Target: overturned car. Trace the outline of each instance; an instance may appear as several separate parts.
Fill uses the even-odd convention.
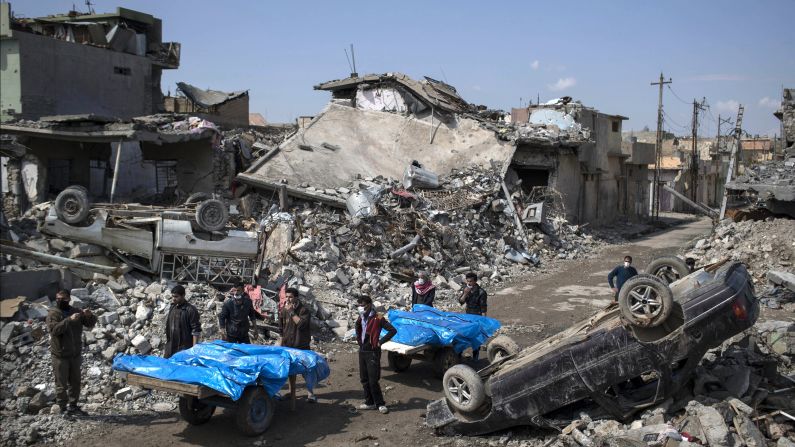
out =
[[[457,365],[447,371],[443,380],[445,398],[431,402],[428,406],[426,425],[435,428],[447,428],[460,433],[481,434],[519,425],[547,427],[560,425],[576,416],[578,410],[589,405],[615,419],[624,420],[636,412],[660,402],[673,394],[684,384],[707,351],[753,325],[760,311],[748,271],[743,264],[733,263],[701,269],[668,285],[653,275],[643,274],[628,280],[621,289],[618,306],[612,305],[584,321],[517,354],[499,359],[478,372],[466,365]]]
[[[228,219],[226,205],[219,200],[202,197],[197,201],[198,194],[189,197],[185,205],[169,208],[138,205],[89,204],[84,187],[71,186],[60,193],[51,207],[40,230],[47,234],[72,241],[88,243],[103,247],[127,265],[152,274],[159,273],[162,279],[184,282],[204,282],[215,285],[231,285],[238,281],[253,282],[260,269],[262,258],[260,254],[261,238],[257,232],[225,229]]]

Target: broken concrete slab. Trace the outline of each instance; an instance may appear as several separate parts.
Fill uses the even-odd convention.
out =
[[[788,272],[776,270],[769,270],[766,275],[767,279],[772,283],[786,288],[792,291],[795,291],[795,274]]]

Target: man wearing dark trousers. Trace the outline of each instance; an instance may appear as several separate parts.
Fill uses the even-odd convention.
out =
[[[624,257],[624,264],[615,267],[608,275],[608,283],[614,295],[614,302],[617,301],[619,292],[625,282],[638,274],[637,270],[631,266],[632,260],[631,256],[628,255]]]
[[[311,314],[310,310],[299,300],[299,291],[294,288],[287,288],[285,291],[286,300],[285,305],[280,314],[279,323],[282,333],[281,346],[305,350],[310,350],[311,336],[311,330],[310,326]],[[296,375],[289,375],[289,383],[291,399],[291,409],[295,410],[296,382]],[[313,403],[317,402],[317,398],[311,390],[308,390],[308,402]]]
[[[238,282],[230,291],[231,298],[227,299],[224,303],[219,316],[219,326],[223,340],[230,342],[250,344],[249,330],[250,328],[249,319],[253,325],[256,319],[264,320],[264,318],[254,310],[252,302],[244,290],[244,283]]]
[[[381,351],[380,346],[390,340],[398,331],[385,319],[377,314],[373,308],[372,299],[368,296],[362,296],[357,299],[359,316],[355,324],[355,328],[359,350],[359,359],[360,379],[364,390],[365,400],[358,408],[364,410],[378,409],[380,413],[387,415],[388,411],[379,384],[381,368]],[[381,329],[385,329],[387,333],[384,337],[380,338]]]
[[[84,311],[70,306],[70,293],[65,290],[59,290],[56,295],[56,306],[50,309],[46,318],[47,327],[50,333],[50,347],[55,378],[57,404],[65,415],[87,415],[84,411],[77,406],[79,400],[81,387],[81,371],[82,337],[83,326],[91,328],[96,324],[97,319],[89,309]]]

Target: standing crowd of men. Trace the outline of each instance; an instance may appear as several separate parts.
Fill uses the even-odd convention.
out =
[[[50,345],[56,389],[56,400],[63,414],[69,416],[86,414],[78,405],[81,387],[82,328],[93,328],[98,319],[89,311],[70,306],[70,292],[61,289],[56,295],[55,305],[49,311],[46,321],[50,334]],[[357,298],[358,316],[354,325],[358,347],[359,373],[365,400],[358,408],[363,410],[376,409],[385,415],[388,411],[380,385],[382,345],[396,335],[396,329],[374,308],[372,298],[361,296]],[[199,343],[202,332],[200,314],[197,308],[187,300],[185,287],[178,285],[171,289],[171,304],[165,319],[165,342],[163,357],[168,358]],[[250,331],[263,316],[255,310],[244,283],[238,282],[230,290],[217,317],[222,340],[233,343],[251,343]],[[281,335],[281,346],[304,350],[311,350],[311,310],[301,302],[298,289],[287,287],[284,291],[284,301],[277,318]],[[466,286],[457,299],[468,314],[485,315],[487,311],[487,292],[478,285],[476,273],[467,273]],[[434,306],[436,288],[425,271],[418,271],[416,281],[411,284],[410,303]],[[296,391],[296,376],[289,376],[291,407],[295,409]],[[317,402],[317,398],[310,389],[307,400],[311,403]]]

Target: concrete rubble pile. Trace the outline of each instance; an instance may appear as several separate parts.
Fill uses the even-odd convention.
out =
[[[440,190],[406,190],[398,181],[381,178],[366,178],[347,188],[323,191],[328,196],[347,197],[348,214],[330,207],[308,205],[295,208],[294,214],[279,212],[276,206],[261,222],[263,229],[269,233],[265,258],[272,260],[271,271],[293,275],[290,285],[300,285],[316,294],[309,300],[318,310],[316,317],[323,319],[340,336],[346,333],[354,313],[353,299],[360,294],[370,294],[385,308],[408,305],[409,286],[417,270],[426,270],[437,287],[436,306],[447,309],[458,309],[454,298],[462,286],[465,272],[477,271],[483,285],[487,287],[523,272],[529,267],[553,259],[572,259],[586,256],[601,246],[602,242],[573,225],[558,221],[517,230],[508,203],[499,197],[500,176],[489,170],[473,167],[455,172],[439,180]]]
[[[71,290],[72,305],[91,310],[98,318],[98,324],[92,329],[84,328],[83,377],[81,406],[93,414],[107,414],[143,410],[171,411],[175,409],[175,398],[166,394],[154,393],[125,386],[117,375],[111,372],[112,360],[118,353],[156,355],[161,357],[165,343],[165,320],[170,308],[170,288],[176,283],[156,282],[148,283],[136,275],[127,274],[120,278],[121,288],[114,291],[105,284],[91,282],[86,287]],[[64,442],[80,433],[81,426],[56,414],[55,395],[49,347],[49,336],[44,319],[46,312],[36,318],[26,315],[23,321],[4,321],[0,330],[0,351],[2,355],[2,384],[0,388],[0,414],[3,420],[0,442],[4,445],[21,445],[38,442]],[[217,313],[220,309],[223,296],[210,286],[188,283],[186,297],[200,311],[202,327],[202,339],[211,340],[218,337]],[[260,338],[259,343],[270,343]]]
[[[699,239],[684,255],[694,258],[698,266],[719,261],[726,258],[743,262],[747,265],[758,286],[765,288],[770,272],[780,271],[792,275],[795,271],[795,221],[791,219],[770,217],[764,220],[749,220],[736,222],[726,219],[718,224],[708,238]]]

